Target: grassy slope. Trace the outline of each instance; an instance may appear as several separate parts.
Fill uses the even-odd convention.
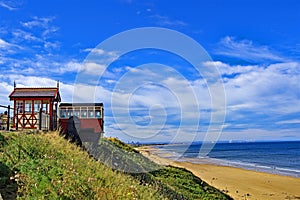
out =
[[[150,186],[159,191],[165,198],[172,199],[231,199],[230,197],[222,193],[218,190],[210,186],[199,178],[193,175],[191,172],[184,169],[171,166],[164,167],[156,164],[143,156],[131,146],[124,143],[119,140],[112,138],[101,140],[97,149],[94,146],[94,152],[91,153],[103,163],[113,168],[115,168],[136,178],[142,184]]]
[[[16,186],[16,182],[18,186],[18,197],[28,199],[158,199],[163,198],[156,191],[148,187],[143,186],[131,176],[116,172],[91,158],[86,152],[82,151],[76,146],[63,139],[56,134],[40,134],[36,135],[14,134],[5,134],[7,144],[2,147],[0,159],[0,163],[1,168],[5,168],[7,174],[1,173],[0,191],[4,199],[13,197],[12,193]],[[14,181],[10,180],[10,177],[14,177]]]
[[[18,198],[51,199],[165,199],[230,199],[230,198],[193,175],[192,173],[186,170],[169,166],[163,167],[156,164],[141,155],[130,146],[125,144],[118,140],[114,139],[101,139],[98,146],[88,149],[94,158],[98,159],[100,162],[96,161],[79,148],[63,139],[55,133],[29,135],[25,134],[7,133],[0,134],[0,191],[4,199],[9,198],[13,198],[18,189]],[[11,181],[10,177],[15,177]]]

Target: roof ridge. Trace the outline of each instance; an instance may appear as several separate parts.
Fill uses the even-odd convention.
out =
[[[16,87],[18,88],[14,88],[17,89],[59,89],[56,87]]]

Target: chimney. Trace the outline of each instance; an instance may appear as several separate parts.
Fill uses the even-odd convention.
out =
[[[59,79],[57,82],[57,87],[59,90]]]
[[[14,90],[16,87],[16,83],[14,79]]]

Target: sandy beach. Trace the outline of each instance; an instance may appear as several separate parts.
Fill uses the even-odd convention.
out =
[[[142,154],[158,164],[165,165],[170,165],[184,168],[192,172],[206,182],[211,185],[226,193],[235,199],[257,199],[261,200],[272,199],[300,199],[300,178],[297,178],[286,176],[253,171],[232,167],[207,164],[196,164],[188,162],[179,162],[157,156],[158,150],[149,146],[139,147],[138,149]]]

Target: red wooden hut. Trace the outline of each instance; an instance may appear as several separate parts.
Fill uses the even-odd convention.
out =
[[[14,107],[13,128],[24,129],[37,129],[40,127],[44,130],[57,130],[57,116],[58,104],[61,100],[59,92],[59,82],[57,82],[57,87],[48,87],[40,88],[42,87],[21,88],[17,88],[14,82],[14,89],[9,96],[10,100],[14,102]]]
[[[84,132],[85,130],[88,132],[97,133],[101,135],[103,133],[104,129],[104,112],[103,103],[61,103],[59,106],[59,124],[62,132],[67,133],[68,125],[68,121],[70,117],[75,116],[79,121],[78,120],[80,130]]]

